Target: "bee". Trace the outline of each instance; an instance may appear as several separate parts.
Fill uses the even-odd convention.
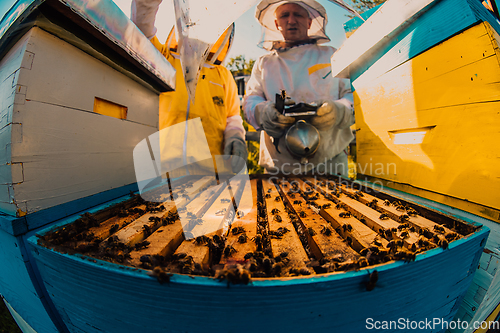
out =
[[[244,233],[246,231],[244,227],[240,226],[238,227],[233,227],[231,231],[233,235],[238,235],[236,234]]]
[[[363,197],[364,196],[363,192],[362,192],[359,190],[354,193],[360,197]]]
[[[415,253],[413,253],[408,251],[402,250],[403,251],[396,252],[394,256],[395,259],[398,260],[403,260],[406,262],[415,261],[416,257]]]
[[[417,242],[420,247],[428,247],[430,244],[428,240],[423,236],[420,236],[418,240],[418,242]]]
[[[220,281],[226,280],[229,288],[229,284],[247,284],[251,282],[251,274],[247,269],[243,269],[241,265],[236,265],[236,267],[218,272],[216,278]]]
[[[295,198],[295,194],[293,193],[289,193],[291,194],[288,194],[290,198],[293,198],[291,199]]]
[[[277,202],[278,202],[282,199],[281,198],[278,194],[278,196],[276,196],[274,200]]]
[[[217,216],[221,216],[225,214],[226,212],[226,208],[222,208],[222,209],[215,212],[216,217]]]
[[[233,246],[229,245],[227,245],[224,250],[224,256],[227,257],[231,256],[232,254],[237,252],[237,251]]]
[[[376,209],[378,205],[378,200],[376,199],[374,199],[367,204],[370,208],[375,209]]]
[[[351,232],[352,230],[352,226],[350,224],[346,223],[347,224],[343,224],[342,227],[343,231],[346,232],[346,231]]]
[[[398,246],[396,241],[394,240],[392,240],[388,242],[387,247],[389,250],[389,252],[394,251],[395,251],[396,248],[397,250],[397,246]]]
[[[406,213],[410,216],[417,216],[417,212],[412,208],[410,207],[406,209]]]
[[[316,235],[316,234],[315,230],[311,227],[309,227],[308,230],[310,236],[312,236]]]
[[[396,210],[401,211],[406,211],[406,207],[403,205],[398,205],[397,207],[396,205]]]
[[[307,217],[307,215],[304,211],[300,211],[299,214],[299,216],[303,218]]]
[[[445,234],[445,238],[449,241],[452,241],[458,238],[458,235],[456,233],[452,232]]]
[[[207,243],[209,238],[207,236],[203,235],[201,236],[199,236],[195,238],[194,243],[197,245],[199,245]]]
[[[245,233],[241,234],[238,238],[238,242],[241,243],[246,243],[248,238],[249,237],[245,234],[247,233]]]
[[[252,242],[253,240],[254,242],[255,243],[257,247],[257,251],[261,251],[262,249],[263,244],[262,243],[262,235],[258,234],[256,236],[252,238]]]
[[[408,238],[409,236],[409,235],[408,231],[403,231],[402,233],[401,231],[400,237],[404,239]]]
[[[345,205],[343,203],[339,203],[334,207],[339,210],[341,209],[345,209]]]
[[[420,229],[419,232],[420,234],[429,239],[431,239],[435,236],[434,235],[431,231],[426,228],[422,228],[424,229]]]
[[[271,238],[280,239],[282,239],[283,235],[284,234],[280,231],[276,230],[277,231],[270,230],[269,232],[269,236],[271,236]]]
[[[288,228],[284,227],[280,227],[276,230],[279,232],[283,234],[285,234],[285,233],[290,231]]]
[[[118,224],[114,224],[109,230],[109,233],[112,234],[116,232],[117,230],[118,232],[119,226]]]
[[[384,220],[388,220],[390,218],[388,214],[384,213],[382,213],[379,217],[379,219]]]
[[[372,243],[377,246],[382,246],[383,245],[379,240],[375,239],[374,239]]]
[[[274,221],[278,222],[282,222],[282,217],[279,215],[274,215],[273,218]]]
[[[411,247],[410,248],[412,252],[416,252],[417,250],[417,248],[416,243],[412,243]]]
[[[369,274],[369,279],[367,283],[366,281],[366,290],[368,291],[372,291],[375,287],[378,280],[378,272],[379,271],[375,270],[373,272]]]
[[[345,239],[348,245],[350,246],[351,245],[353,240],[352,239],[352,238],[348,236],[349,237],[345,237],[347,238]]]
[[[265,196],[265,198],[271,198],[272,197],[271,194],[267,193]]]
[[[339,213],[339,217],[344,218],[350,218],[352,216],[350,212],[346,211]]]
[[[357,265],[361,268],[361,267],[365,267],[369,265],[369,264],[368,260],[364,257],[360,257],[356,262]]]
[[[447,249],[449,244],[448,245],[448,241],[444,239],[440,239],[437,245],[441,247],[441,248],[445,250]]]
[[[332,230],[328,227],[324,225],[323,224],[321,231],[321,233],[325,235],[326,236],[331,236],[332,234]]]
[[[280,210],[276,208],[274,208],[271,210],[271,214],[275,215],[280,213]]]
[[[295,205],[299,205],[300,206],[302,202],[299,200],[294,200],[293,203]]]
[[[143,228],[143,232],[146,237],[150,235],[151,235],[152,231],[152,228],[148,225],[144,224],[146,225],[143,225],[142,230]]]
[[[244,212],[240,210],[239,209],[236,213],[236,217],[239,219],[243,217],[244,216]]]
[[[170,273],[169,273],[159,266],[155,266],[152,272],[152,276],[156,277],[159,283],[161,284],[170,282],[170,277],[174,275]]]
[[[438,225],[434,225],[433,228],[434,231],[441,233],[445,233],[445,229],[441,226]]]
[[[145,248],[147,248],[150,244],[150,242],[148,241],[141,241],[143,242],[136,243],[134,246],[135,250],[139,250]]]
[[[393,235],[391,230],[389,229],[385,230],[384,229],[384,233],[385,237],[390,239],[390,237],[391,239]]]
[[[326,203],[328,204],[323,204],[321,207],[321,208],[326,209],[330,208],[331,207],[331,203]]]
[[[409,221],[410,218],[409,217],[407,214],[404,214],[400,216],[400,221],[404,223],[404,222]]]
[[[269,188],[267,191],[267,193],[271,193],[272,192],[272,188]]]
[[[244,257],[245,260],[249,260],[249,259],[253,258],[253,252],[249,252],[245,254]]]
[[[384,200],[383,203],[385,206],[390,206],[391,204],[389,200]]]
[[[407,223],[403,223],[405,224],[401,224],[396,228],[399,230],[401,230],[409,228],[409,224]]]

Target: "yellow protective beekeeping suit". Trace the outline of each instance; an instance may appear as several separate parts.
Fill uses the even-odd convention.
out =
[[[230,71],[220,64],[225,57],[229,49],[232,37],[230,39],[228,34],[232,34],[229,27],[219,39],[212,49],[208,60],[200,72],[195,99],[196,103],[188,102],[188,96],[182,73],[180,60],[176,52],[177,44],[173,28],[165,44],[161,44],[155,35],[151,41],[159,51],[163,54],[176,70],[176,90],[160,94],[159,122],[160,130],[187,120],[200,117],[210,150],[211,155],[223,155],[224,133],[226,126],[226,119],[240,114],[240,103],[236,84]]]

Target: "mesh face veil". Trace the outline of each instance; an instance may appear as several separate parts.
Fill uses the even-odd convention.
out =
[[[274,45],[278,42],[283,42],[284,40],[283,36],[276,26],[275,22],[276,18],[275,13],[277,8],[284,4],[290,3],[299,5],[307,11],[312,21],[311,25],[308,31],[308,38],[317,42],[315,43],[325,43],[331,40],[329,38],[326,34],[325,30],[327,22],[327,16],[325,8],[315,0],[263,0],[257,6],[255,16],[263,28],[261,39],[259,46],[267,50],[272,50]]]

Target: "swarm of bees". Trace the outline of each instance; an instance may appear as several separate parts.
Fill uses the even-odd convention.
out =
[[[409,262],[416,260],[419,253],[435,248],[448,249],[451,242],[461,237],[461,229],[445,221],[423,227],[419,222],[417,211],[399,200],[366,199],[371,197],[359,190],[348,195],[367,204],[378,213],[374,218],[356,209],[349,199],[341,198],[341,187],[330,181],[323,181],[315,185],[308,183],[303,192],[297,183],[291,183],[283,198],[276,193],[285,193],[286,182],[277,185],[279,192],[271,189],[259,192],[256,212],[257,220],[256,231],[240,220],[233,228],[229,222],[226,234],[193,236],[193,227],[204,222],[201,218],[181,207],[167,211],[165,206],[157,203],[151,204],[141,202],[140,208],[123,205],[114,208],[113,214],[122,219],[102,226],[106,233],[96,234],[91,229],[102,225],[94,215],[87,213],[73,223],[44,236],[43,240],[54,246],[73,246],[73,250],[97,258],[125,264],[131,263],[131,251],[142,251],[140,256],[133,257],[140,263],[133,265],[150,271],[150,275],[162,283],[169,283],[174,273],[210,276],[230,284],[248,284],[255,278],[262,278],[305,275],[365,269],[369,269],[365,284],[367,291],[375,290],[378,282],[378,272],[369,268],[374,265],[394,260]],[[146,254],[153,248],[148,240],[158,227],[179,223],[179,212],[188,218],[188,223],[183,228],[184,237],[196,246],[197,251],[210,251],[210,266],[198,264],[193,257],[184,253],[165,255]],[[334,240],[331,236],[340,237],[360,255],[357,260],[349,260],[341,256],[317,258],[311,243],[319,240],[327,242]],[[289,240],[287,232],[297,234],[311,262],[304,266],[293,264],[293,252],[282,251],[274,254],[276,244],[283,244]],[[141,227],[142,237],[140,241],[126,244],[115,234],[134,219],[125,219],[131,216],[136,218],[147,213],[152,214]],[[376,236],[366,243],[360,242],[358,231],[358,221],[368,226],[375,232]],[[214,214],[218,216],[226,215],[228,208],[222,208]],[[301,206],[304,201],[311,210],[306,213]],[[221,199],[220,203],[230,203],[231,199]],[[282,212],[287,213],[288,218],[283,222]],[[240,218],[244,215],[237,210],[235,216]],[[270,221],[282,222],[278,227]],[[327,210],[333,206],[337,211]],[[185,196],[187,191],[178,193]],[[139,202],[143,199],[133,197]],[[390,222],[381,222],[393,218]],[[160,228],[164,231],[171,228]],[[325,191],[326,186],[331,193]]]

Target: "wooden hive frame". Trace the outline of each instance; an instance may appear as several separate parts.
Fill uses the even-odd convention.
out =
[[[153,203],[144,201],[137,194],[117,205],[94,214],[84,214],[74,222],[48,232],[39,238],[39,244],[61,251],[84,255],[92,260],[103,260],[150,271],[162,282],[167,281],[171,274],[182,274],[210,276],[236,283],[248,283],[251,278],[281,278],[356,270],[379,265],[395,260],[413,261],[418,254],[437,247],[447,248],[449,243],[473,232],[476,227],[446,217],[434,218],[420,208],[398,200],[389,200],[379,193],[365,189],[355,188],[355,184],[327,178],[291,178],[255,177],[250,180],[233,183],[230,191],[226,182],[215,183],[215,179],[187,177],[173,187],[171,195],[177,199]],[[239,209],[245,201],[252,208],[244,214]],[[250,190],[251,195],[242,196],[245,190]],[[209,231],[196,232],[199,228]]]

